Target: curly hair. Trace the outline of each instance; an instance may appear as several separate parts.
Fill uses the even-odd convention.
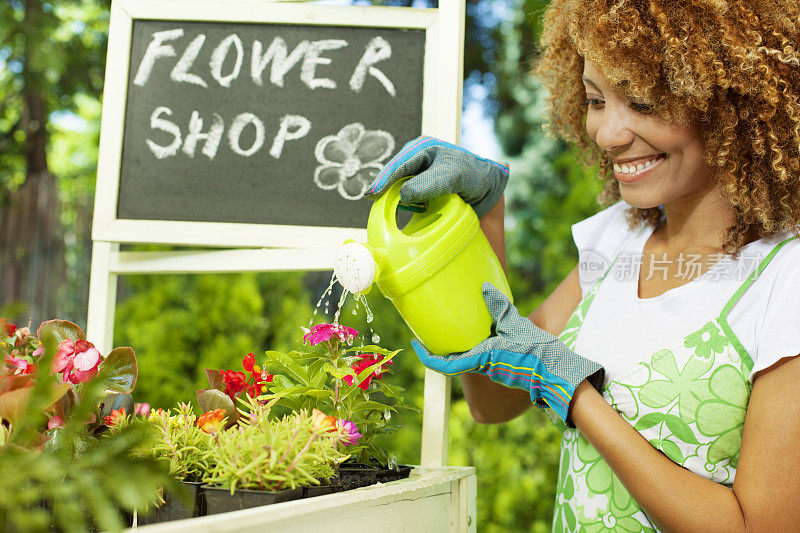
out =
[[[545,12],[540,54],[534,60],[533,71],[547,89],[548,133],[577,144],[586,163],[599,166],[599,177],[606,183],[598,200],[605,205],[621,198],[610,157],[590,140],[584,128],[586,110],[581,104],[585,98],[582,76],[584,59],[596,62],[610,84],[630,98],[652,103],[655,114],[667,122],[696,120],[706,147],[705,159],[724,198],[733,206],[737,215],[722,244],[726,252],[734,254],[748,241],[792,229],[797,235],[800,210],[800,2],[790,0],[553,0]],[[657,224],[661,216],[660,208],[632,209],[629,219],[632,224]]]

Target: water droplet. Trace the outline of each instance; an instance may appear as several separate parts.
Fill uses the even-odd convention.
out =
[[[387,421],[391,419],[391,411],[387,409],[387,410],[384,411],[383,415],[385,420],[387,420]]]
[[[378,334],[373,334],[372,337],[372,342],[376,343],[380,342],[380,336],[376,335]]]

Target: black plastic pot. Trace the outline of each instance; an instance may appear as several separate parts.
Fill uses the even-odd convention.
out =
[[[380,469],[377,467],[360,463],[347,463],[339,466],[339,475],[342,481],[343,487],[345,491],[361,487],[373,485],[377,483]]]
[[[201,516],[205,516],[205,500],[204,496],[203,483],[197,482],[182,482],[182,484],[191,494],[191,502],[189,506],[180,498],[166,493],[164,498],[165,503],[160,506],[155,508],[148,513],[139,513],[137,520],[138,525],[152,524]]]
[[[389,482],[408,478],[413,467],[406,465],[399,465],[395,468],[388,468],[380,469],[378,476],[378,482],[383,483],[387,483]]]
[[[302,487],[277,491],[263,491],[244,489],[238,489],[231,495],[229,488],[211,485],[203,485],[205,496],[207,515],[217,514],[249,508],[256,507],[300,499],[303,493]]]
[[[343,491],[344,489],[342,483],[325,484],[308,486],[303,486],[303,498],[307,498],[312,497],[325,495]]]

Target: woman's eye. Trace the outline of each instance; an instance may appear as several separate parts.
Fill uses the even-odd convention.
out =
[[[587,98],[581,105],[585,107],[590,107],[588,108],[596,109],[602,106],[604,102],[602,100],[595,98]]]

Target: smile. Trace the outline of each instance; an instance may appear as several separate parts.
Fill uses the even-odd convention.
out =
[[[616,179],[622,182],[630,182],[638,180],[644,175],[660,165],[666,156],[661,154],[653,158],[634,164],[624,163],[620,164],[614,163],[614,174]]]

